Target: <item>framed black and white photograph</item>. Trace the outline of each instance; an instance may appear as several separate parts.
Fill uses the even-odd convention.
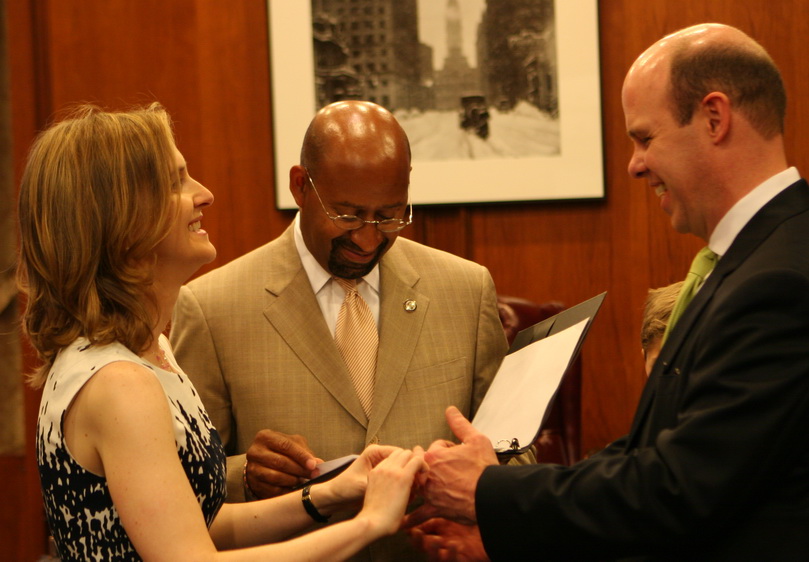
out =
[[[288,188],[288,169],[298,162],[300,146],[306,127],[316,111],[331,102],[348,99],[370,100],[392,111],[408,134],[412,151],[411,196],[414,204],[440,204],[518,201],[596,199],[604,197],[597,0],[268,0],[277,204],[280,209],[296,207]]]

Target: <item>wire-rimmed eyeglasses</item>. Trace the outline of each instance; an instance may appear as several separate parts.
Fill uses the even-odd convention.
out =
[[[379,220],[366,220],[354,215],[331,215],[325,206],[312,178],[308,171],[304,168],[307,174],[307,177],[327,217],[339,228],[346,230],[356,230],[367,224],[372,224],[380,231],[386,233],[391,233],[400,231],[412,223],[412,214],[413,216],[412,202],[408,202],[409,212],[407,219],[402,219],[394,218]]]

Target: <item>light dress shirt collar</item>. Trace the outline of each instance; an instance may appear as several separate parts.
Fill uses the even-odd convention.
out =
[[[300,212],[297,212],[294,222],[294,239],[296,248],[330,332],[334,337],[336,322],[336,318],[345,296],[345,292],[337,283],[332,280],[332,275],[322,267],[308,249],[304,241],[300,225]],[[366,276],[358,280],[357,290],[369,306],[378,326],[380,303],[379,291],[380,279],[379,265],[377,264]]]
[[[710,237],[708,247],[721,257],[725,254],[738,234],[757,212],[782,191],[800,179],[800,175],[795,167],[791,167],[764,181],[734,204],[719,222]]]

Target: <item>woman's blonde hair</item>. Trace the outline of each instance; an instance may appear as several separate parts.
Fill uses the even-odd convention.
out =
[[[671,314],[682,286],[683,282],[679,281],[667,286],[649,290],[644,308],[641,331],[641,347],[645,352],[654,343],[662,339]]]
[[[19,288],[28,296],[22,326],[44,365],[28,378],[34,388],[42,385],[58,351],[80,336],[99,346],[117,341],[139,354],[152,343],[152,331],[156,321],[156,301],[151,288],[155,246],[167,236],[176,206],[171,204],[180,180],[174,161],[175,148],[170,117],[161,105],[156,104],[126,112],[108,112],[86,105],[40,134],[31,148],[21,182],[18,211],[21,245],[18,272]]]

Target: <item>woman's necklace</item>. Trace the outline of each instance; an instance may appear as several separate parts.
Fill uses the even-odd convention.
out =
[[[172,372],[176,372],[172,365],[169,362],[166,355],[164,350],[160,347],[157,352],[153,352],[153,356],[157,359],[157,364],[164,370]]]

